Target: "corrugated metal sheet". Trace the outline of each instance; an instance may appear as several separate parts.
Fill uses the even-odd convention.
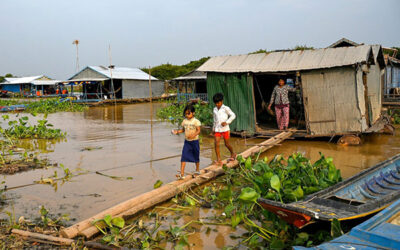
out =
[[[230,124],[230,129],[237,132],[246,131],[251,134],[255,132],[255,120],[253,92],[253,80],[252,76],[247,76],[247,74],[232,74],[210,73],[209,72],[207,81],[208,99],[212,100],[213,95],[219,92],[224,93],[224,103],[231,108],[236,115],[236,119]]]
[[[115,79],[121,79],[140,80],[149,80],[149,75],[143,71],[137,68],[119,67],[114,67],[114,69],[112,69],[112,78]],[[104,76],[108,79],[111,78],[110,70],[106,67],[102,66],[88,66],[70,78],[68,79],[79,79],[79,75],[80,73],[86,71],[84,70],[90,69]],[[158,80],[158,79],[152,76],[150,80]],[[90,79],[85,79],[88,80],[92,80]]]
[[[34,85],[57,85],[55,84],[60,83],[63,81],[55,80],[35,80],[31,82]]]
[[[362,82],[356,88],[355,79],[355,73],[354,68],[340,68],[324,70],[318,70],[302,73],[302,79],[303,93],[305,102],[304,103],[307,117],[306,118],[310,131],[311,135],[329,135],[337,133],[362,132],[366,120],[362,116],[366,111],[359,109],[363,107],[364,101],[358,98],[363,98],[364,94],[362,86]],[[361,93],[357,96],[356,89]],[[361,102],[360,108],[358,103]]]
[[[206,80],[207,78],[207,74],[204,72],[195,70],[179,77],[177,77],[171,80],[178,81],[182,81],[199,80]]]
[[[19,84],[30,83],[35,80],[44,77],[43,75],[39,75],[39,76],[19,77],[17,78],[11,77],[13,78],[5,78],[6,82],[0,83],[3,84]]]
[[[352,65],[359,63],[373,62],[373,53],[370,45],[361,45],[363,46],[352,47],[328,48],[312,50],[275,52],[256,54],[229,56],[219,56],[211,58],[197,69],[200,71],[209,72],[237,73],[244,72],[264,73],[273,72],[281,72],[305,70],[329,68]]]

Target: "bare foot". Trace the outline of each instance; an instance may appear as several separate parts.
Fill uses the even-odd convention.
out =
[[[220,160],[216,160],[212,162],[214,163],[213,164],[220,166],[222,165],[222,161]]]

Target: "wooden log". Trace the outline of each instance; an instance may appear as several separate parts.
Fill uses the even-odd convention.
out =
[[[97,249],[108,250],[121,249],[119,248],[110,246],[102,244],[97,242],[90,241],[88,242],[84,242],[84,246],[85,246],[91,249]]]
[[[27,240],[34,241],[42,242],[43,243],[59,245],[64,245],[68,246],[72,244],[75,240],[58,237],[36,233],[31,232],[17,229],[12,229],[12,234],[15,234],[20,236]]]
[[[118,214],[126,210],[143,202],[150,197],[154,196],[156,193],[163,192],[168,189],[168,186],[166,185],[139,196],[126,201],[119,204],[97,214],[85,220],[71,226],[67,228],[62,229],[60,232],[61,236],[68,238],[73,238],[77,236],[79,232],[91,226],[92,226],[92,221],[96,220],[101,219],[107,214],[113,215]]]
[[[92,221],[103,218],[107,213],[115,217],[130,217],[157,204],[165,201],[171,198],[190,187],[190,186],[202,184],[224,173],[222,166],[214,165],[210,165],[210,166],[202,170],[200,175],[193,178],[187,175],[184,180],[174,181],[159,188],[143,194],[117,205],[98,214],[61,231],[61,235],[65,237],[72,238],[76,237],[78,234],[89,238],[98,233],[98,229],[91,224]],[[291,131],[285,131],[280,134],[246,150],[240,154],[245,158],[266,150],[281,142],[287,138],[292,136],[293,132]],[[227,163],[225,159],[223,162],[228,167],[234,167],[238,165],[238,161],[237,160]]]

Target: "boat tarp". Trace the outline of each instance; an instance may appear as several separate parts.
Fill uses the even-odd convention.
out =
[[[7,85],[2,85],[2,90],[8,91],[11,92],[20,92],[20,86],[22,85],[18,84],[9,84]]]
[[[236,115],[236,119],[231,123],[230,127],[231,131],[238,131],[236,132],[245,131],[251,134],[255,133],[255,118],[254,113],[253,90],[253,81],[252,77],[247,75],[247,73],[229,74],[210,72],[207,76],[207,83],[208,97],[211,104],[213,95],[220,92],[224,94],[224,104],[230,107]]]

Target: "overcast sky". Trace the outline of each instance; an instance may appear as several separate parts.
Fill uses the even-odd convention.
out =
[[[72,42],[76,39],[80,40],[79,49],[80,67],[91,65],[109,65],[108,47],[111,43],[112,63],[118,66],[136,67],[155,66],[167,62],[180,65],[207,56],[243,54],[260,49],[269,50],[291,48],[297,45],[306,45],[319,48],[327,46],[339,39],[345,37],[356,42],[400,47],[400,0],[217,0],[180,0],[148,0],[144,1],[124,0],[0,0],[0,76],[9,73],[20,76],[38,75],[43,74],[62,80],[70,77],[76,72],[76,49]]]

